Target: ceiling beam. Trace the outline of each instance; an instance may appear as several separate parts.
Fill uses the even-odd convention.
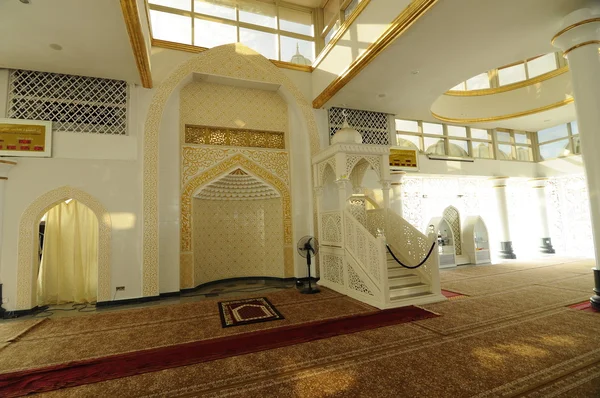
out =
[[[430,9],[436,4],[438,0],[414,0],[409,5],[390,25],[383,34],[360,55],[313,100],[313,108],[318,109],[322,107],[338,92],[367,66],[415,22]]]
[[[152,88],[152,78],[150,64],[150,59],[142,29],[142,25],[140,20],[140,16],[136,0],[120,0],[123,15],[129,36],[132,49],[142,84],[143,88]]]

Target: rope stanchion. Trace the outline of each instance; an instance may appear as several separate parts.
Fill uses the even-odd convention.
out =
[[[428,253],[424,259],[417,265],[415,266],[409,266],[402,263],[395,255],[392,250],[390,246],[386,243],[387,251],[391,254],[395,261],[403,267],[409,269],[414,269],[418,268],[424,264],[429,258],[435,247],[436,242],[434,241]]]

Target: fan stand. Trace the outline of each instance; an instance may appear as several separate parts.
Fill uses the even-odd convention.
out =
[[[308,287],[305,288],[300,291],[301,294],[313,294],[320,293],[320,290],[316,287],[313,288],[311,282],[311,252],[314,251],[311,247],[309,242],[308,241],[305,245],[305,249],[307,253],[307,257],[308,277]]]

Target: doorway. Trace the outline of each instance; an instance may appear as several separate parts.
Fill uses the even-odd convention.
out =
[[[92,210],[76,200],[68,199],[58,203],[45,213],[39,223],[39,247],[40,253],[37,280],[37,302],[38,306],[71,303],[95,303],[97,299],[98,283],[98,260],[99,232],[98,219]]]

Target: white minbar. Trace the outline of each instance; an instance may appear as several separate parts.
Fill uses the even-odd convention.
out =
[[[501,239],[500,243],[501,247],[500,254],[500,258],[505,259],[516,259],[516,256],[513,250],[510,236],[510,232],[507,201],[506,194],[506,188],[508,177],[495,177],[491,179],[496,195],[497,213],[498,211],[499,224],[501,228]]]
[[[536,206],[538,210],[538,223],[539,229],[538,235],[540,238],[540,246],[539,248],[540,252],[547,254],[554,254],[555,252],[551,242],[548,219],[546,197],[546,190],[547,178],[541,177],[530,180],[531,185],[533,189],[536,200]]]
[[[465,220],[462,233],[463,235],[463,241],[462,246],[464,254],[468,255],[471,264],[487,264],[491,263],[489,240],[487,228],[483,220],[480,216],[468,216]]]
[[[455,253],[455,240],[451,226],[443,217],[435,217],[430,220],[424,232],[427,236],[432,233],[437,236],[439,254],[438,258],[439,268],[445,268],[456,267],[457,263]]]
[[[552,40],[552,44],[563,51],[563,55],[568,59],[580,137],[584,166],[586,172],[592,221],[592,228],[594,240],[596,264],[594,270],[595,294],[590,300],[593,308],[600,310],[600,161],[597,152],[600,147],[600,100],[600,5],[597,0],[589,0],[589,8],[584,8],[571,13],[564,17],[561,27]]]
[[[15,161],[2,158],[0,161],[0,258],[1,256],[3,236],[3,216],[5,189],[6,182],[8,179],[8,172],[18,163]],[[5,311],[2,307],[2,282],[0,279],[0,319],[2,319],[4,315]]]

